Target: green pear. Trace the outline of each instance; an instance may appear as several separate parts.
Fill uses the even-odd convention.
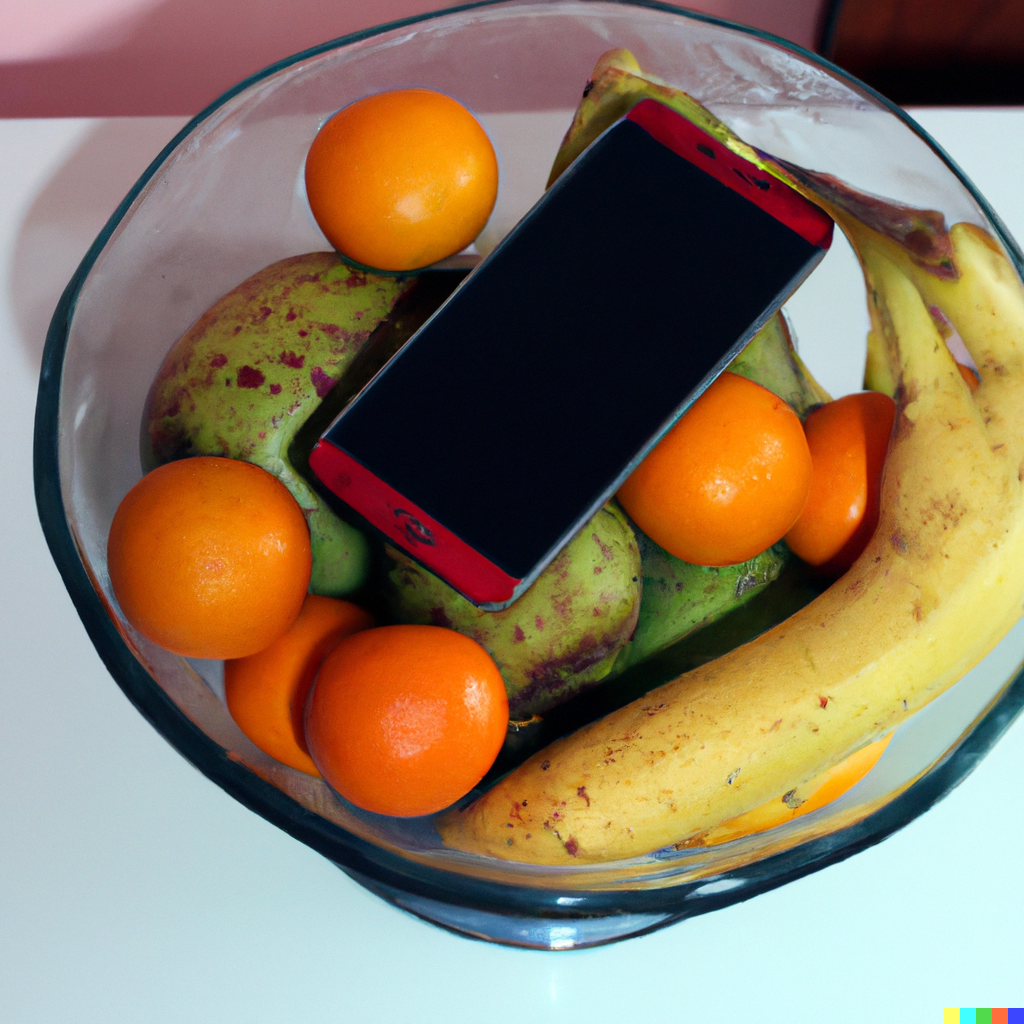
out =
[[[642,598],[637,627],[632,640],[624,649],[615,667],[617,673],[643,661],[744,604],[776,579],[790,557],[789,549],[782,542],[742,563],[720,567],[707,567],[690,564],[670,554],[637,529],[636,533],[642,564]]]
[[[788,403],[802,420],[816,407],[831,400],[830,395],[814,378],[796,351],[787,321],[781,312],[776,312],[728,367],[730,371],[760,384]]]
[[[635,629],[640,603],[640,558],[634,534],[619,506],[611,502],[600,509],[513,604],[498,612],[478,608],[433,574],[393,548],[386,549],[392,563],[385,582],[387,602],[397,622],[451,627],[477,640],[492,655],[505,681],[512,719],[524,719],[543,712],[606,677]]]
[[[337,597],[351,593],[365,582],[370,560],[368,542],[361,532],[340,519],[293,466],[290,451],[292,439],[416,279],[369,274],[348,267],[334,253],[317,252],[284,259],[255,274],[214,304],[171,349],[152,386],[143,419],[143,461],[146,467],[193,455],[220,455],[256,464],[281,479],[303,509],[310,529],[313,555],[312,592]]]

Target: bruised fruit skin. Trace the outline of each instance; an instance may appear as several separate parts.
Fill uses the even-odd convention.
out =
[[[364,583],[370,554],[365,536],[337,517],[293,467],[287,452],[294,435],[349,366],[372,332],[388,315],[414,279],[378,276],[348,268],[334,253],[319,252],[283,259],[252,276],[217,302],[184,335],[167,356],[151,388],[144,417],[144,463],[150,466],[194,455],[220,455],[256,464],[279,478],[302,507],[310,530],[313,555],[312,593],[330,596],[345,596]]]
[[[635,628],[640,605],[640,556],[633,532],[618,506],[610,503],[601,508],[538,577],[529,589],[509,607],[499,611],[481,610],[427,570],[390,547],[388,553],[393,562],[386,581],[388,600],[397,622],[438,625],[454,629],[478,641],[493,657],[504,679],[513,720],[545,711],[606,677]]]

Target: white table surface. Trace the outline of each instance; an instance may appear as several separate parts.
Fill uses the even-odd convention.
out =
[[[39,360],[48,317],[81,255],[121,196],[182,121],[155,119],[0,121],[0,364],[5,417],[0,444],[0,866],[0,1022],[173,1022],[177,1024],[348,1021],[539,1022],[571,1019],[794,1022],[939,1021],[944,1006],[1021,1006],[1024,989],[1018,942],[1023,922],[1024,722],[1018,721],[973,774],[939,805],[878,847],[751,901],[613,946],[558,954],[519,951],[466,940],[412,918],[367,893],[321,857],[239,805],[182,759],[131,707],[94,653],[52,562],[37,523],[31,479],[32,420]],[[961,164],[1019,238],[1024,238],[1024,111],[918,111],[920,120]]]

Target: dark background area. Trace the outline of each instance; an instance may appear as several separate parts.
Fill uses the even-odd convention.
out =
[[[820,52],[900,105],[1024,105],[1024,0],[833,0],[824,17]]]

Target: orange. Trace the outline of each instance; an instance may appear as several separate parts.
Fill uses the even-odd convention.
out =
[[[305,737],[313,759],[326,781],[344,798],[367,811],[398,816],[418,816],[442,810],[467,793],[482,778],[500,751],[507,731],[508,704],[502,676],[484,648],[467,636],[439,626],[395,625],[366,630],[343,639],[323,663],[306,707]]]
[[[813,475],[810,496],[803,513],[786,536],[786,541],[795,553],[805,561],[835,575],[845,572],[860,554],[875,530],[879,515],[879,491],[884,460],[895,417],[895,403],[889,396],[875,392],[860,392],[825,404],[810,414],[804,424],[813,464]]]
[[[310,208],[323,233],[341,254],[367,267],[390,271],[406,271],[421,268],[462,250],[476,238],[487,222],[497,197],[498,167],[494,150],[483,128],[466,108],[446,95],[426,89],[405,89],[371,95],[342,109],[323,125],[313,142],[306,158],[305,183]]]
[[[344,637],[375,624],[372,616],[351,602],[307,593],[298,617],[286,633],[265,649],[245,658],[229,660],[224,665],[225,697],[232,717],[249,739],[267,754],[286,765],[315,776],[320,774],[309,755],[304,736],[303,717],[310,688],[324,658]]]
[[[128,492],[115,513],[108,537],[108,566],[113,592],[126,618],[141,634],[172,652],[191,657],[214,659],[244,657],[269,645],[287,630],[299,613],[310,580],[311,562],[309,534],[303,513],[286,488],[273,476],[255,465],[219,457],[196,457],[162,465],[147,475]]]
[[[957,368],[962,378],[972,392],[976,391],[980,385],[980,378],[976,371],[967,365],[957,362]]]
[[[790,406],[764,387],[730,372],[724,372],[715,380],[634,471],[618,491],[619,500],[639,527],[666,550],[689,563],[710,566],[734,564],[755,556],[782,538],[803,510],[811,483],[811,459],[801,422]]]

